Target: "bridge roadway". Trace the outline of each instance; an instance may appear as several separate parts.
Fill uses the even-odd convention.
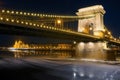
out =
[[[50,29],[43,26],[42,28],[40,27],[29,26],[20,24],[19,25],[13,24],[8,24],[7,22],[7,24],[3,22],[0,22],[0,33],[9,34],[19,35],[34,36],[40,36],[54,38],[65,39],[77,41],[96,41],[101,40],[101,38],[96,36],[86,34],[78,32],[68,30],[53,28]]]
[[[51,27],[41,26],[35,27],[33,24],[33,26],[21,24],[7,22],[1,21],[0,24],[0,33],[3,34],[19,35],[34,36],[50,37],[51,38],[63,39],[72,40],[78,42],[82,41],[86,42],[91,41],[108,41],[108,42],[116,45],[120,45],[120,42],[113,40],[106,39],[104,38],[100,38],[100,37],[87,34],[73,31],[72,30],[68,30],[57,28]]]
[[[63,25],[63,26],[61,29],[58,25],[58,27],[52,24],[55,24],[55,20],[59,18],[63,20],[64,20],[64,22],[66,21],[70,23],[72,22],[70,21],[78,20],[79,18],[79,16],[77,20],[77,16],[59,16],[55,15],[57,16],[49,15],[41,15],[40,13],[38,17],[37,15],[39,14],[27,13],[25,11],[23,15],[23,12],[17,12],[6,10],[0,10],[0,33],[3,34],[21,35],[32,36],[40,36],[54,38],[61,39],[65,39],[72,40],[77,42],[81,42],[81,41],[85,42],[94,41],[106,41],[111,44],[111,43],[113,44],[120,45],[120,41],[108,39],[107,38],[103,38],[96,36],[95,36],[88,34],[82,33],[75,31],[74,31],[70,29],[67,29],[63,28],[67,25]],[[45,20],[50,20],[46,23],[47,25],[42,24],[47,21]],[[44,22],[40,21],[43,20]],[[68,25],[67,27],[69,27]],[[75,27],[74,25],[73,27]]]

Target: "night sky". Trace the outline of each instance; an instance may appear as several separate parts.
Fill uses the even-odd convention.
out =
[[[32,12],[49,13],[65,15],[75,15],[75,14],[79,8],[81,8],[94,5],[99,5],[97,4],[103,5],[105,10],[106,10],[106,13],[104,17],[104,23],[111,32],[112,32],[113,36],[118,37],[120,36],[120,31],[119,33],[120,27],[120,20],[119,22],[120,14],[120,1],[118,0],[0,0],[0,2],[1,8],[12,9],[16,10]],[[1,34],[0,37],[0,46],[10,44],[10,45],[13,44],[13,43],[16,38],[20,39],[19,38],[24,40],[30,42],[34,41],[34,39],[39,40],[39,38],[28,37],[14,36],[5,35]],[[27,40],[29,39],[30,41]]]

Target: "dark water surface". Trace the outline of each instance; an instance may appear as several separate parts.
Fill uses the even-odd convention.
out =
[[[68,55],[72,53],[70,52],[65,52],[67,51],[61,52],[43,52],[45,51],[33,52],[35,51],[30,52],[26,51],[22,52],[15,52],[15,53],[7,51],[0,51],[0,76],[1,80],[120,80],[120,66],[119,64],[115,65],[106,64],[102,63],[97,63],[81,61],[78,59],[76,59],[70,58],[75,55]],[[50,56],[53,55],[55,56]],[[48,55],[49,53],[49,57]]]

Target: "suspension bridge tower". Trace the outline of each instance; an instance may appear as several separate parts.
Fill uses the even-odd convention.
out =
[[[105,11],[103,7],[101,6],[103,5],[94,5],[96,6],[92,6],[80,9],[78,11],[76,14],[81,17],[83,17],[83,19],[79,19],[78,24],[78,32],[90,33],[91,34],[91,33],[89,32],[93,31],[93,33],[92,34],[98,36],[103,37],[104,36],[103,33],[105,29],[104,28],[104,22],[103,17],[105,13]]]
[[[92,6],[79,9],[77,13],[75,13],[79,16],[77,17],[81,17],[78,21],[78,32],[80,32],[96,36],[103,38],[105,37],[105,32],[104,34],[105,30],[104,21],[103,16],[104,18],[105,11],[102,5],[96,5]],[[100,42],[80,42],[77,44],[76,51],[79,57],[80,56],[82,58],[87,59],[91,59],[106,60],[115,60],[114,53],[112,53],[108,52],[107,47],[107,42],[103,41],[98,41]]]

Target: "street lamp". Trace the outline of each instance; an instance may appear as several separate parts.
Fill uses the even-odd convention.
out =
[[[58,27],[62,28],[63,24],[63,21],[61,19],[57,19],[56,21],[55,19],[55,27]]]
[[[58,19],[57,22],[57,24],[61,24],[62,23],[60,19]]]

